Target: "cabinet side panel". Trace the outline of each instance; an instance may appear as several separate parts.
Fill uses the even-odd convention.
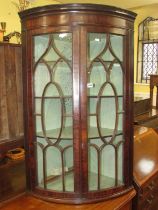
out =
[[[126,132],[125,135],[125,139],[126,139],[124,152],[125,156],[124,173],[124,174],[125,183],[129,183],[127,184],[132,185],[133,175],[133,83],[134,85],[133,76],[133,31],[129,31],[127,32],[126,41],[126,48],[125,46],[126,54],[124,55],[126,56],[125,60],[125,70],[126,68],[125,77],[126,77],[124,86],[126,91],[126,96],[124,104],[125,108],[125,112],[127,113],[125,117],[125,127]],[[125,55],[130,55],[128,56]]]

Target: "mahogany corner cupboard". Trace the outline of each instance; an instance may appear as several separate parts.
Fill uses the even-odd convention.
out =
[[[22,22],[24,87],[25,132],[27,171],[27,180],[28,188],[33,194],[46,200],[67,203],[76,203],[74,204],[96,202],[125,194],[132,189],[133,131],[132,127],[133,122],[133,24],[136,14],[132,12],[110,6],[90,4],[62,4],[60,5],[51,5],[29,9],[20,13],[20,17]]]

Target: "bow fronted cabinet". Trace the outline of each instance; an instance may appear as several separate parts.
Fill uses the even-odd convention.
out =
[[[133,188],[132,184],[133,174],[132,168],[133,152],[133,73],[133,24],[136,14],[132,12],[110,6],[90,4],[63,4],[59,5],[52,5],[25,10],[19,14],[22,22],[23,52],[23,62],[25,125],[25,136],[27,159],[28,188],[33,194],[46,200],[67,203],[89,203],[103,200],[122,195],[128,192]]]

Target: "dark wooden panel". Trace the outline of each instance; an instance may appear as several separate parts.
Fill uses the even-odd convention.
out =
[[[7,161],[6,163],[0,164],[0,200],[1,202],[5,200],[15,196],[25,191],[25,167],[24,160],[19,160],[17,161]]]
[[[16,81],[16,77],[15,60],[15,52],[14,48],[7,46],[5,48],[5,69],[6,75],[5,73],[6,79],[5,77],[6,83],[6,98],[7,102],[8,118],[9,134],[9,138],[16,136],[17,130],[18,129],[17,124],[17,92]]]
[[[21,50],[21,46],[16,44],[2,43],[0,45],[0,86],[0,130],[0,155],[5,154],[6,150],[8,149],[12,149],[15,147],[23,145],[22,140],[23,142],[23,111],[22,84],[22,65]],[[16,145],[16,141],[17,139],[17,143]]]
[[[145,98],[147,99],[139,99],[134,101],[134,116],[136,116],[146,113],[150,111],[150,98]]]
[[[16,78],[17,94],[17,117],[18,131],[17,135],[22,136],[23,134],[23,96],[22,92],[23,93],[22,76],[22,51],[21,47],[15,47],[15,62]]]
[[[0,46],[0,141],[6,138],[9,138],[9,134],[8,119],[7,103],[6,98],[6,86],[5,77],[6,79],[5,72],[5,61],[4,50],[4,46]]]
[[[151,108],[153,105],[153,92],[154,94],[153,90],[154,92],[154,87],[156,87],[157,88],[156,99],[156,108],[158,109],[158,75],[150,75],[150,96],[151,102],[150,100],[151,104]]]

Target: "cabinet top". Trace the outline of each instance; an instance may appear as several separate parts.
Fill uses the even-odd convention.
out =
[[[23,19],[30,17],[37,16],[35,17],[42,15],[43,13],[48,14],[63,12],[87,12],[87,11],[91,12],[95,12],[111,14],[124,17],[129,19],[134,20],[136,16],[136,13],[123,9],[116,7],[106,5],[96,4],[53,4],[51,5],[37,7],[25,10],[19,13],[20,18]]]

